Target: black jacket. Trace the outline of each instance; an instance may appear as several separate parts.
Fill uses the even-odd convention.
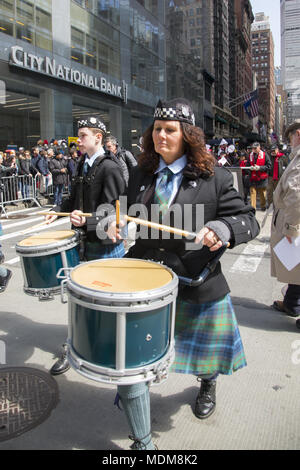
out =
[[[59,159],[55,157],[50,160],[49,164],[49,170],[51,171],[53,179],[53,185],[64,184],[68,183],[67,182],[67,171],[65,160],[62,158]],[[66,170],[65,172],[61,172],[62,168]]]
[[[227,169],[216,167],[214,176],[208,178],[202,177],[197,177],[190,173],[184,171],[183,180],[173,204],[179,204],[184,215],[184,205],[188,205],[185,213],[191,221],[188,231],[198,232],[202,226],[200,219],[196,227],[196,205],[204,205],[204,216],[203,225],[212,220],[221,220],[229,227],[231,235],[230,242],[230,248],[253,239],[259,232],[259,226],[255,217],[255,211],[250,205],[245,205],[242,199],[233,187],[233,177]],[[217,252],[210,252],[207,246],[197,250],[192,250],[186,245],[187,239],[176,239],[171,234],[170,239],[162,239],[162,232],[159,232],[158,239],[153,239],[153,231],[152,238],[144,239],[138,238],[135,244],[128,252],[127,257],[149,259],[164,263],[180,276],[191,278],[196,278],[211,259],[215,256]],[[181,298],[196,303],[214,301],[222,298],[230,291],[222,271],[219,262],[214,272],[210,275],[202,286],[196,287],[183,287],[180,291]],[[128,211],[130,206],[137,203],[145,204],[148,210],[148,217],[150,221],[151,207],[155,188],[156,176],[146,174],[138,166],[131,171],[127,193]],[[172,215],[166,223],[166,216],[162,223],[173,226],[173,219]],[[181,228],[185,228],[182,215],[181,224]],[[139,218],[140,214],[128,214]]]
[[[282,153],[279,153],[278,166],[278,179],[280,179],[283,173],[287,167],[289,163],[289,157]],[[273,177],[275,160],[276,156],[273,156],[272,153],[270,158],[271,160],[271,168],[269,171],[269,175],[272,179]]]
[[[97,237],[96,230],[99,219],[96,215],[96,211],[100,205],[107,204],[114,206],[116,201],[125,190],[125,183],[119,166],[110,152],[106,152],[104,156],[97,158],[89,170],[87,175],[83,177],[83,172],[84,156],[80,161],[77,168],[76,176],[72,178],[72,185],[70,197],[63,202],[61,208],[54,208],[54,210],[60,210],[70,212],[76,209],[89,213],[94,213],[96,216],[87,218],[87,223],[84,229],[87,237],[87,241],[94,242],[98,242],[101,244],[111,244],[110,239],[101,240]]]
[[[19,156],[18,165],[18,175],[28,175],[32,174],[31,171],[32,167],[31,163],[31,159],[25,158],[20,158]]]

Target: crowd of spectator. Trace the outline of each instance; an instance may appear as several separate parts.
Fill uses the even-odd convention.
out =
[[[61,191],[68,183],[76,170],[77,162],[80,155],[76,148],[76,144],[72,145],[68,147],[65,141],[60,141],[60,146],[56,140],[49,145],[40,141],[32,148],[28,150],[21,146],[18,151],[10,149],[0,153],[0,178],[6,180],[5,177],[12,176],[23,177],[18,179],[18,185],[9,185],[7,181],[2,187],[2,191],[5,191],[3,202],[8,201],[12,205],[17,205],[17,200],[21,198],[25,205],[30,205],[29,194],[30,183],[34,177],[39,176],[39,190],[40,194],[48,194],[48,189],[51,184],[55,190],[54,197],[60,197]],[[13,188],[14,194],[11,194]]]
[[[18,205],[18,198],[27,206],[32,204],[29,198],[30,179],[39,176],[39,193],[48,195],[50,187],[54,204],[61,205],[63,191],[70,189],[70,183],[77,170],[80,154],[75,143],[68,145],[65,140],[58,141],[53,139],[50,143],[41,140],[31,149],[20,148],[16,150],[6,150],[0,153],[0,178],[11,176],[23,176],[13,190],[7,186],[2,185],[2,191],[6,191],[1,201],[8,201],[12,205]],[[271,146],[265,146],[256,142],[243,149],[222,139],[218,145],[211,146],[207,144],[207,149],[215,155],[216,165],[235,168],[241,167],[245,202],[250,202],[256,209],[256,196],[260,197],[260,209],[265,210],[272,202],[272,195],[282,174],[289,162],[289,148],[275,143]],[[112,151],[123,166],[125,180],[128,179],[128,169],[136,163],[134,157],[127,151],[119,147],[116,139],[111,136],[106,140],[107,149]],[[261,156],[262,160],[256,161]]]
[[[211,147],[208,144],[207,149],[215,155],[216,161],[218,166],[237,168],[242,168],[242,175],[245,203],[250,202],[251,205],[256,208],[256,199],[259,195],[260,203],[260,209],[264,211],[270,206],[273,200],[273,193],[281,176],[288,165],[289,161],[290,148],[285,145],[275,143],[271,145],[265,145],[258,142],[254,142],[245,148],[241,149],[232,144],[230,146],[223,138],[219,145]]]
[[[53,139],[50,144],[46,141],[39,140],[36,145],[29,150],[21,146],[18,151],[11,149],[0,152],[0,179],[2,195],[0,200],[1,204],[8,203],[11,205],[18,205],[18,200],[22,200],[25,206],[29,206],[34,205],[30,197],[30,187],[32,182],[38,177],[36,185],[39,195],[44,195],[48,197],[54,205],[61,205],[63,193],[70,190],[72,177],[75,176],[81,154],[77,147],[77,143],[72,143],[68,146],[67,142],[63,139],[58,141]],[[114,136],[106,137],[104,145],[112,154],[112,158],[116,159],[120,166],[123,174],[124,180],[128,182],[129,169],[137,163],[134,156],[128,151],[119,146],[117,140]],[[10,184],[6,177],[12,176],[19,177],[14,184]]]

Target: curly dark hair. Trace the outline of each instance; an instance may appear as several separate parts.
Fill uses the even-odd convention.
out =
[[[194,174],[194,176],[203,176],[208,177],[213,175],[216,162],[215,158],[211,153],[207,151],[203,131],[198,127],[183,122],[179,122],[183,133],[183,139],[185,144],[184,151],[187,157],[188,164],[187,165],[189,172]],[[143,151],[139,156],[138,161],[138,165],[145,171],[152,174],[158,169],[160,155],[155,150],[152,135],[154,124],[152,124],[145,132],[143,135]]]

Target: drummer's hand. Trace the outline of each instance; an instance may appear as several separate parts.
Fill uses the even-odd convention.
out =
[[[203,227],[198,233],[195,240],[195,243],[199,243],[202,241],[203,245],[209,247],[210,251],[216,251],[221,248],[223,244],[221,240],[219,238],[214,231],[206,227]]]
[[[113,221],[108,227],[107,232],[106,230],[107,235],[111,240],[114,244],[115,243],[119,240],[123,240],[120,234],[121,227],[122,228],[126,225],[124,221],[121,219],[119,224],[119,228],[117,229],[116,225],[116,221]]]
[[[46,215],[45,218],[46,224],[50,224],[56,220],[58,216],[54,213],[56,212],[49,212],[49,215]]]
[[[82,212],[83,211],[78,210],[74,210],[70,215],[70,220],[72,224],[76,227],[80,227],[86,224],[86,218],[83,216],[81,216]]]

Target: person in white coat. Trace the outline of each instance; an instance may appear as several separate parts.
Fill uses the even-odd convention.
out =
[[[286,129],[286,138],[290,140],[292,150],[291,155],[291,160],[287,168],[281,177],[273,196],[274,209],[271,230],[271,276],[276,278],[281,282],[289,284],[285,294],[283,301],[277,299],[273,304],[274,308],[287,314],[294,317],[300,316],[300,263],[289,271],[282,263],[276,255],[274,251],[274,246],[286,236],[289,243],[295,243],[295,239],[300,236],[300,118]]]

